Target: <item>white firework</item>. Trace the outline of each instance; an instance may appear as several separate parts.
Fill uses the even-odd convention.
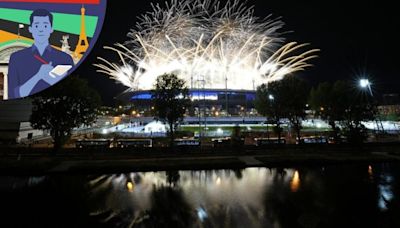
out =
[[[220,89],[226,88],[240,90],[252,90],[260,84],[283,79],[286,75],[302,70],[312,65],[307,62],[316,57],[317,49],[303,51],[308,44],[300,44],[293,42],[285,44],[280,31],[284,24],[281,20],[268,17],[261,19],[254,16],[253,7],[247,7],[245,3],[241,3],[237,0],[228,1],[225,5],[221,5],[219,1],[209,0],[172,0],[163,7],[152,4],[153,11],[140,16],[140,21],[128,35],[131,39],[124,44],[117,44],[113,47],[104,47],[117,53],[120,59],[119,63],[113,63],[103,58],[99,58],[98,71],[106,74],[133,90],[151,90],[158,76],[167,73],[174,73],[186,81],[191,88],[198,88],[200,80],[205,88]]]

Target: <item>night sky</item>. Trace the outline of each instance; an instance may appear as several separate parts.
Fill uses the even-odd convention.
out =
[[[262,18],[270,14],[276,17],[281,17],[286,24],[283,31],[292,31],[285,35],[288,41],[294,41],[312,43],[311,47],[321,49],[320,58],[311,62],[316,66],[298,74],[313,85],[323,81],[333,81],[339,79],[355,79],[365,74],[374,82],[374,90],[380,94],[387,93],[400,93],[400,81],[397,67],[398,55],[400,51],[399,43],[400,39],[400,15],[394,1],[365,1],[358,3],[351,1],[340,3],[336,1],[319,1],[315,4],[308,1],[289,1],[249,0],[248,5],[254,5],[255,15]],[[123,92],[126,88],[109,79],[105,75],[96,73],[96,68],[91,64],[96,63],[96,56],[118,59],[113,52],[103,50],[103,46],[112,45],[113,43],[126,41],[129,29],[135,25],[138,16],[150,10],[150,2],[165,2],[160,0],[146,1],[127,1],[109,0],[105,22],[101,35],[95,47],[86,60],[75,73],[88,79],[92,87],[98,90],[101,94],[105,104],[112,104],[115,96]]]

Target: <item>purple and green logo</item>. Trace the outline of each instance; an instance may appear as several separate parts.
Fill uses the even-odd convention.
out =
[[[13,99],[25,97],[39,92],[55,84],[73,72],[85,58],[96,42],[102,27],[106,10],[106,0],[0,0],[0,99]]]

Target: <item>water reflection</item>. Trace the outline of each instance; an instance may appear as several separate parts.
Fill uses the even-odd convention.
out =
[[[350,227],[399,227],[400,201],[399,197],[400,183],[399,166],[392,164],[375,164],[373,165],[343,165],[307,168],[299,167],[294,169],[280,168],[252,168],[241,170],[142,172],[109,175],[89,176],[57,176],[24,178],[2,177],[0,188],[3,194],[3,205],[7,210],[5,218],[9,215],[18,214],[25,219],[11,221],[6,219],[0,222],[1,227],[7,227],[3,223],[11,222],[13,227],[30,225],[27,221],[41,221],[37,224],[42,227],[197,227]],[[44,210],[37,210],[38,205],[44,206]]]
[[[92,216],[104,217],[99,211],[121,211],[129,212],[135,225],[155,225],[161,227],[166,224],[173,224],[173,227],[208,226],[216,227],[233,226],[232,224],[245,224],[257,227],[262,225],[259,219],[263,217],[264,209],[262,199],[268,185],[272,183],[272,179],[276,171],[265,169],[254,168],[242,170],[193,171],[146,173],[135,173],[120,175],[102,176],[94,178],[89,183],[92,194],[91,201],[96,202],[102,201],[95,196],[101,195],[101,199],[107,194],[105,203],[92,208]],[[129,179],[140,179],[141,181],[135,184],[134,188],[125,187]],[[178,217],[183,223],[178,223],[174,220],[168,220],[169,217],[174,218]],[[110,219],[102,222],[108,223]],[[113,214],[117,218],[119,214]],[[288,170],[291,174],[293,171]]]
[[[293,192],[297,192],[300,186],[300,179],[299,172],[296,170],[291,181],[290,188],[291,186],[291,191]]]
[[[127,184],[127,188],[129,192],[133,192],[133,190],[134,186],[132,182],[128,181]]]
[[[393,201],[394,196],[393,189],[392,190],[394,183],[394,177],[390,174],[385,174],[381,173],[380,176],[378,186],[378,190],[379,194],[378,203],[379,208],[384,211],[388,209],[388,205]]]

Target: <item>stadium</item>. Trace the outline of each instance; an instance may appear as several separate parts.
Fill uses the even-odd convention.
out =
[[[203,115],[216,117],[223,116],[246,116],[255,114],[254,105],[254,101],[256,97],[256,92],[251,90],[229,90],[207,89],[202,90],[194,89],[189,90],[189,95],[192,101],[192,109],[188,111],[188,115],[193,116]],[[150,111],[153,105],[151,91],[146,90],[144,91],[126,92],[117,98],[124,104],[130,104],[134,106],[138,113],[145,111]]]
[[[307,44],[286,41],[282,36],[284,23],[278,18],[267,17],[262,19],[254,16],[253,8],[238,0],[230,0],[225,3],[211,0],[186,0],[182,1],[172,0],[163,5],[153,4],[152,10],[139,17],[139,21],[128,33],[129,40],[105,48],[118,56],[118,60],[109,58],[98,57],[97,71],[106,75],[112,79],[128,88],[125,93],[116,98],[131,107],[132,113],[136,117],[151,116],[152,106],[151,92],[158,77],[165,74],[174,74],[179,78],[185,81],[193,103],[192,108],[186,112],[185,125],[196,124],[200,125],[219,124],[223,122],[230,125],[240,123],[244,124],[249,123],[259,124],[264,122],[265,118],[258,117],[254,106],[257,86],[281,80],[286,76],[305,69],[312,65],[308,62],[317,57],[318,49],[310,49]]]

